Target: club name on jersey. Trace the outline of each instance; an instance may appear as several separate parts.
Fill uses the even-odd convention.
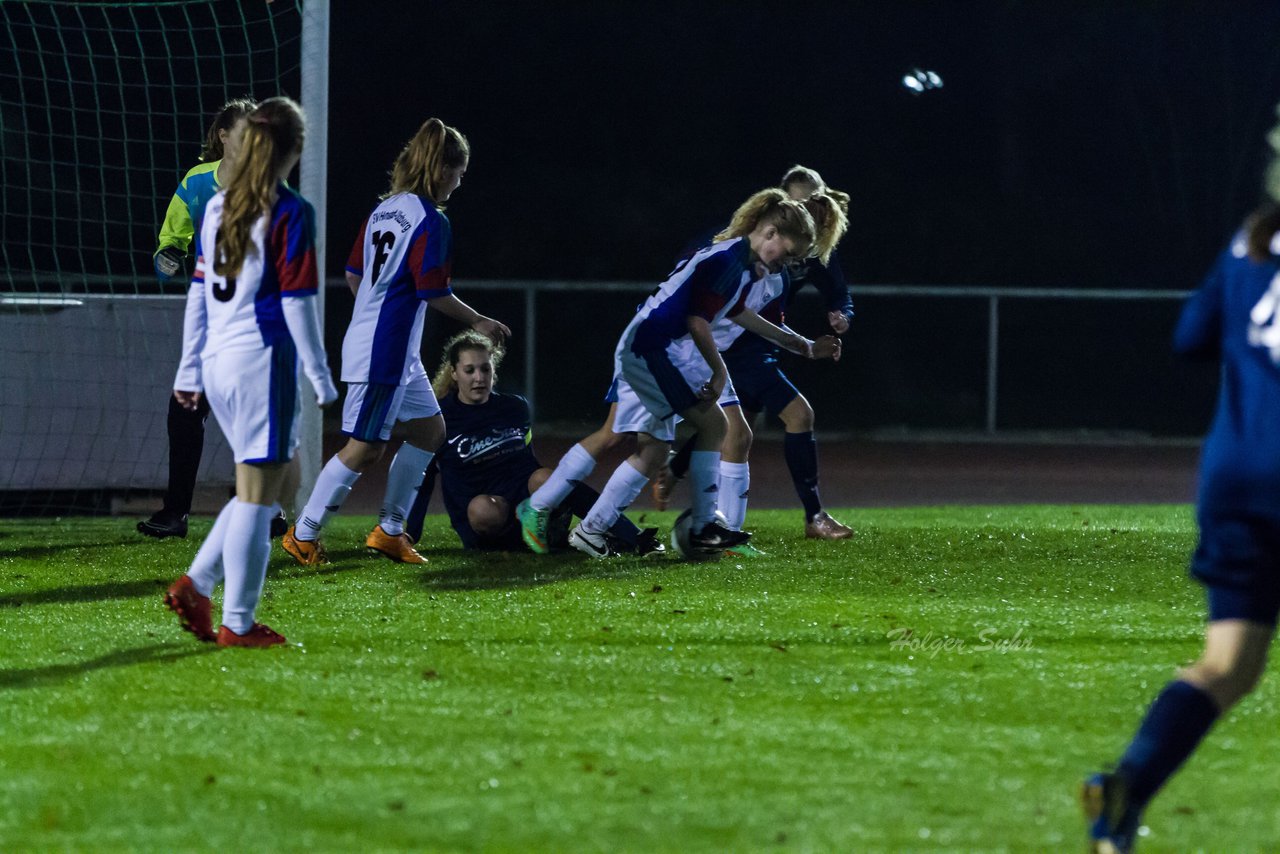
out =
[[[522,446],[524,442],[524,429],[516,427],[511,427],[492,431],[488,435],[480,436],[472,436],[462,435],[450,440],[449,444],[456,445],[456,452],[459,459],[464,461],[481,455],[505,444],[516,444]]]
[[[381,223],[393,219],[403,233],[407,232],[414,226],[405,216],[403,212],[397,210],[395,211],[384,211],[375,213],[371,218],[372,223]]]

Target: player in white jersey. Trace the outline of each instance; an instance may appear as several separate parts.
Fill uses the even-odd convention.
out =
[[[743,289],[764,272],[779,268],[788,257],[803,257],[813,238],[813,220],[801,204],[788,200],[780,190],[765,190],[752,196],[738,210],[717,243],[693,254],[646,301],[621,336],[615,355],[614,405],[609,416],[613,431],[635,433],[638,449],[615,471],[594,508],[571,533],[570,544],[590,555],[602,557],[609,555],[604,533],[662,464],[673,439],[675,415],[695,423],[700,439],[693,461],[693,499],[690,542],[697,551],[714,552],[747,540],[750,534],[728,531],[716,521],[716,475],[726,419],[716,402],[729,379],[710,332],[713,325],[727,317],[787,346],[808,349],[813,343],[764,321],[742,305]],[[581,443],[570,449],[546,483],[517,509],[526,542],[535,552],[547,552],[546,523],[552,509],[594,468],[595,458]],[[690,366],[679,367],[673,359],[688,340],[711,371],[707,380],[694,380]]]
[[[342,450],[328,461],[295,525],[282,540],[282,547],[302,565],[314,565],[327,560],[318,535],[329,517],[339,510],[357,479],[381,458],[395,422],[404,422],[408,438],[392,460],[380,520],[366,539],[367,549],[401,563],[426,563],[404,531],[404,522],[424,478],[425,471],[445,435],[444,421],[419,353],[427,305],[492,338],[511,335],[506,325],[478,313],[454,296],[451,289],[451,229],[442,207],[460,184],[469,162],[469,144],[461,133],[435,118],[427,120],[396,158],[389,190],[365,222],[347,264],[347,279],[357,299],[344,342],[342,380],[349,384],[343,412],[343,431],[350,437]]]
[[[198,638],[227,646],[265,647],[285,643],[284,637],[254,619],[270,552],[269,523],[280,511],[279,499],[297,489],[298,471],[294,456],[300,407],[297,382],[298,360],[323,406],[336,401],[337,393],[328,369],[314,299],[317,292],[314,216],[311,205],[283,182],[301,155],[305,132],[302,110],[288,98],[271,98],[249,113],[239,166],[229,185],[209,202],[201,228],[196,272],[188,295],[182,359],[175,382],[175,397],[185,408],[194,409],[203,395],[232,447],[236,465],[236,495],[222,511],[188,571],[166,592],[165,603]],[[212,589],[225,578],[222,624],[215,635],[210,618]]]
[[[719,506],[730,529],[740,530],[745,522],[750,480],[748,458],[753,438],[750,423],[758,413],[759,400],[768,400],[787,428],[789,444],[792,434],[804,431],[796,426],[807,415],[807,436],[812,437],[812,410],[805,399],[780,373],[771,352],[754,347],[745,350],[746,357],[733,357],[745,348],[735,347],[745,330],[740,324],[722,321],[711,330],[718,348],[743,388],[719,399],[729,423],[721,452],[719,483]],[[824,266],[847,229],[848,219],[838,191],[831,193],[824,190],[811,192],[801,200],[815,221],[816,237],[812,257]],[[745,298],[746,306],[785,330],[784,309],[789,293],[790,269],[784,269],[754,282]],[[830,358],[834,361],[841,357],[841,340],[835,335],[823,335],[805,355],[811,358]],[[754,544],[748,543],[732,550],[736,556],[751,557],[763,554]],[[683,358],[688,362],[698,362],[698,356],[687,348]],[[816,449],[812,479],[816,487]]]

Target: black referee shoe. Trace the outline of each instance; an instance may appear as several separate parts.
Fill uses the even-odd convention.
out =
[[[139,522],[136,527],[139,533],[152,538],[163,539],[170,537],[186,538],[188,531],[188,518],[185,514],[180,516],[162,509],[147,520]]]

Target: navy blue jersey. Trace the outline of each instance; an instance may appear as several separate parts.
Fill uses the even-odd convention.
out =
[[[784,272],[786,285],[781,296],[757,311],[761,317],[779,326],[784,324],[787,312],[797,292],[806,286],[812,286],[818,290],[827,311],[838,311],[851,321],[854,315],[849,288],[840,270],[834,251],[827,266],[816,258],[808,258],[798,263],[786,265]],[[751,332],[743,331],[727,351],[737,362],[766,364],[776,362],[779,350],[775,344]]]
[[[442,498],[452,526],[466,547],[477,547],[477,538],[468,521],[467,510],[470,501],[479,494],[503,496],[513,508],[528,495],[527,485],[529,476],[540,467],[530,448],[530,411],[526,400],[520,396],[493,392],[485,404],[471,405],[461,402],[455,390],[439,401],[446,426],[446,439],[434,458],[439,467]]]
[[[1221,359],[1220,387],[1215,418],[1203,444],[1198,504],[1202,524],[1226,516],[1263,515],[1280,521],[1280,296],[1280,237],[1271,243],[1272,256],[1262,264],[1248,259],[1242,234],[1221,254],[1199,290],[1186,303],[1175,332],[1174,347],[1178,352]]]

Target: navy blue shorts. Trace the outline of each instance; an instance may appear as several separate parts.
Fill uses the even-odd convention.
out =
[[[767,411],[776,416],[799,396],[799,392],[780,369],[776,361],[761,361],[758,355],[751,359],[735,359],[726,354],[725,360],[742,408],[746,411],[753,412]]]
[[[1200,540],[1191,562],[1191,575],[1208,587],[1209,621],[1237,619],[1274,626],[1280,613],[1280,519],[1255,516],[1206,519],[1202,517]]]

